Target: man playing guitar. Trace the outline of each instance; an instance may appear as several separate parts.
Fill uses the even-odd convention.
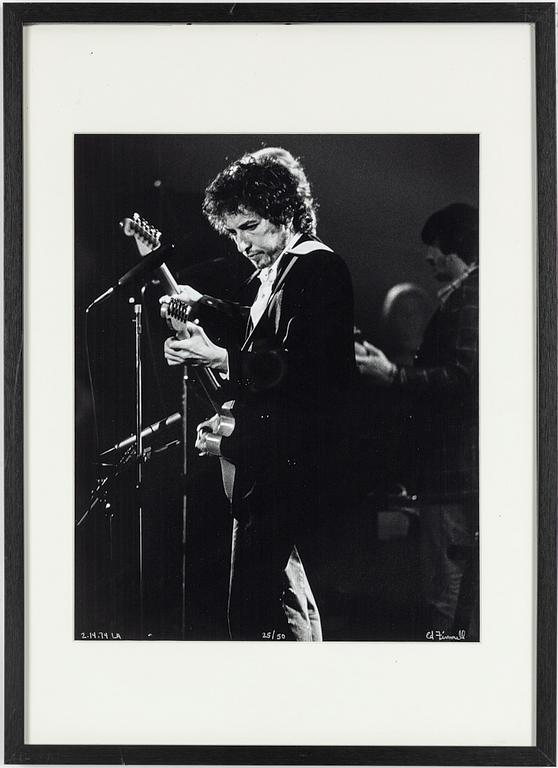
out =
[[[198,322],[184,321],[185,338],[171,337],[165,341],[164,352],[169,365],[187,364],[208,367],[228,384],[233,427],[223,430],[220,414],[198,426],[196,446],[200,453],[223,457],[235,466],[231,505],[234,520],[229,605],[229,625],[232,639],[247,640],[272,639],[321,640],[320,620],[299,552],[305,553],[314,532],[331,507],[338,466],[343,396],[354,369],[352,285],[345,262],[315,236],[316,214],[310,187],[301,165],[287,151],[274,147],[243,156],[223,170],[206,189],[203,211],[213,227],[233,240],[238,250],[257,268],[243,288],[237,304],[202,295],[191,286],[182,286],[178,300],[194,309]],[[216,311],[225,315],[236,339],[225,348],[214,343],[203,329],[205,315]]]

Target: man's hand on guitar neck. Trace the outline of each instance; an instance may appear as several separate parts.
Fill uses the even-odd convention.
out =
[[[185,303],[189,306],[195,305],[202,297],[201,293],[189,285],[178,285],[178,293],[173,297]],[[167,295],[160,298],[159,301],[162,304],[168,304],[171,298],[171,297]]]
[[[211,341],[201,326],[196,323],[187,321],[185,331],[189,335],[181,340],[174,337],[167,338],[164,345],[164,353],[169,365],[189,364],[209,367],[224,374],[228,373],[228,355],[226,349],[215,344]]]

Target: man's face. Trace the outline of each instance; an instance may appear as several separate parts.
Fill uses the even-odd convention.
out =
[[[427,247],[426,261],[432,266],[436,279],[442,282],[446,282],[450,280],[455,276],[452,269],[452,256],[443,254],[439,247],[435,245],[431,245]]]
[[[223,219],[223,225],[227,233],[235,242],[237,249],[249,259],[258,268],[264,268],[271,265],[284,249],[292,235],[292,231],[284,225],[276,225],[254,213],[246,210],[241,210],[234,214],[225,215]]]

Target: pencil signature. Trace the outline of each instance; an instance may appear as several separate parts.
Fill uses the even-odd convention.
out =
[[[434,630],[432,629],[426,632],[426,639],[439,641],[450,640],[457,641],[466,639],[466,630],[462,629],[458,630],[457,634],[446,634],[446,632],[442,630]]]

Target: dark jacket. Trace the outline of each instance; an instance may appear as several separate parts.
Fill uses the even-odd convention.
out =
[[[235,400],[234,413],[236,424],[233,434],[222,440],[221,452],[237,466],[233,504],[237,511],[243,500],[256,491],[274,505],[299,506],[303,497],[314,498],[317,491],[322,497],[335,481],[341,425],[340,415],[345,392],[354,373],[352,284],[346,266],[340,257],[324,248],[297,257],[292,265],[289,252],[282,256],[275,284],[281,284],[246,344],[246,327],[250,306],[257,291],[259,281],[249,281],[237,305],[220,303],[216,308],[230,315],[231,326],[238,328],[236,342],[228,344],[230,378],[229,393]],[[297,244],[314,238],[303,235]]]

